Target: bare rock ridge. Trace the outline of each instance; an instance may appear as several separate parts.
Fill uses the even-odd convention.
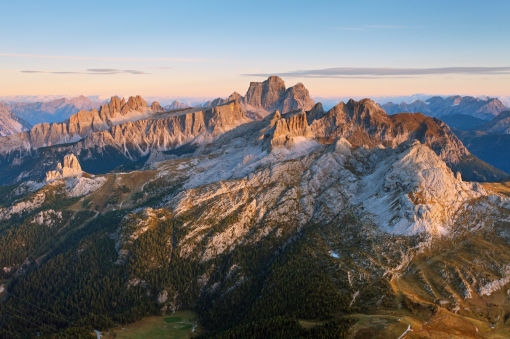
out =
[[[364,145],[371,147],[381,144],[387,147],[395,147],[404,141],[416,139],[432,148],[444,160],[454,164],[469,153],[462,143],[447,126],[439,120],[419,114],[402,113],[390,116],[386,114],[380,106],[370,99],[365,99],[357,101],[351,99],[346,103],[340,103],[327,112],[321,113],[321,107],[316,107],[310,113],[312,119],[311,126],[315,136],[324,140],[344,137],[352,144],[356,146]]]
[[[0,104],[0,136],[4,136],[23,131],[27,130],[31,127],[29,123],[18,117],[10,111],[8,107],[5,105]]]
[[[244,114],[238,101],[233,101],[229,103],[204,110],[193,110],[189,113],[173,114],[156,119],[142,119],[113,126],[107,130],[93,133],[71,147],[72,152],[88,154],[93,150],[100,153],[107,149],[115,150],[131,160],[135,160],[142,156],[146,156],[153,151],[166,151],[192,141],[199,143],[212,140],[216,137],[240,125],[251,121]]]
[[[260,119],[277,110],[283,113],[281,114],[300,109],[307,110],[312,109],[314,102],[310,96],[308,91],[301,82],[287,89],[282,79],[277,76],[271,76],[263,82],[251,82],[244,98],[237,92],[232,93],[227,99],[218,98],[207,104],[209,106],[216,106],[234,100],[238,100],[241,104],[247,115],[253,118]]]
[[[307,113],[293,114],[277,115],[271,119],[279,121],[278,128],[265,133],[265,138],[272,147],[279,145],[290,145],[296,136],[308,137],[312,135],[318,142],[325,144],[331,143],[340,138],[344,138],[355,147],[363,146],[371,148],[380,146],[387,147],[396,147],[402,143],[417,140],[431,148],[454,172],[459,172],[468,180],[494,181],[504,179],[508,175],[484,163],[472,155],[448,126],[438,119],[429,117],[419,113],[402,113],[390,116],[377,104],[369,98],[357,101],[351,99],[346,103],[340,103],[328,111],[324,111],[321,104],[317,104]],[[309,125],[293,123],[289,125],[289,118],[296,119],[303,114]],[[273,122],[275,128],[278,122]]]
[[[61,123],[44,123],[35,125],[30,131],[10,135],[8,139],[3,139],[0,145],[0,152],[5,152],[14,149],[36,149],[49,146],[74,142],[80,140],[91,132],[99,131],[107,129],[117,124],[150,116],[151,113],[163,111],[161,107],[157,102],[148,107],[144,99],[139,96],[129,98],[127,102],[125,100],[115,96],[111,98],[109,102],[101,106],[99,110],[93,109],[89,111],[82,110],[72,116],[67,120]]]
[[[55,180],[60,179],[79,176],[82,174],[82,170],[80,164],[78,160],[74,154],[69,154],[64,157],[63,161],[63,165],[59,162],[57,165],[56,169],[52,171],[48,171],[46,174],[46,182],[50,182]]]
[[[149,107],[141,97],[132,97],[126,100],[114,97],[98,110],[80,111],[64,123],[36,125],[32,130],[0,138],[0,170],[8,174],[3,180],[7,182],[15,182],[35,174],[39,169],[29,159],[40,158],[42,162],[48,152],[58,159],[68,153],[75,153],[89,173],[103,173],[111,170],[122,164],[161,160],[170,154],[181,155],[182,149],[175,154],[174,149],[188,144],[186,153],[214,141],[221,135],[245,124],[244,130],[263,142],[265,151],[281,146],[291,146],[298,141],[309,140],[317,144],[331,144],[342,137],[355,147],[396,147],[405,142],[417,140],[431,148],[455,172],[459,171],[466,180],[498,180],[507,174],[495,170],[472,155],[446,124],[437,119],[418,114],[404,113],[389,116],[380,106],[370,99],[340,103],[326,112],[320,103],[314,105],[303,85],[299,84],[286,90],[281,78],[271,77],[262,83],[251,83],[245,98],[235,92],[226,99],[216,99],[217,103],[207,108],[190,108],[161,113],[161,106],[156,102]],[[266,109],[277,108],[261,120],[255,121],[250,118]],[[35,167],[29,170],[23,168],[23,163],[31,163]],[[59,146],[39,152],[42,147]]]

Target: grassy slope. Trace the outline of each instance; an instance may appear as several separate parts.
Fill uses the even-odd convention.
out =
[[[166,338],[179,339],[190,338],[194,327],[197,326],[196,315],[190,311],[180,311],[170,316],[150,316],[129,325],[115,328],[103,334],[105,339],[113,338],[126,339],[142,339],[149,338],[153,339]]]

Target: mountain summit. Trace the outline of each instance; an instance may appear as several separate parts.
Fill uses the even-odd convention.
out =
[[[260,119],[277,110],[282,113],[286,113],[298,109],[308,110],[312,108],[314,103],[310,96],[308,91],[301,82],[287,89],[283,80],[277,76],[271,76],[263,82],[251,82],[247,91],[244,97],[236,92],[232,93],[227,99],[217,98],[206,105],[212,106],[222,104],[234,100],[238,100],[249,117],[256,119]]]

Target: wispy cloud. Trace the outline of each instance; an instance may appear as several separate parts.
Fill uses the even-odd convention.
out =
[[[128,61],[151,62],[168,62],[191,63],[198,63],[202,62],[209,61],[208,59],[198,58],[188,58],[166,57],[116,57],[94,56],[82,56],[60,55],[49,55],[35,54],[13,53],[0,53],[0,57],[32,58],[33,59],[54,59],[77,60],[87,60],[110,61]]]
[[[357,31],[361,31],[380,30],[398,30],[413,29],[417,27],[415,27],[398,25],[362,25],[358,26],[336,26],[331,28],[336,30]]]
[[[21,70],[20,73],[33,73],[54,74],[60,75],[73,74],[87,74],[104,75],[127,74],[137,75],[150,74],[143,71],[137,70],[125,70],[106,68],[97,68],[93,69],[88,69],[84,71],[78,72],[80,71],[53,71],[31,70]]]
[[[302,70],[279,73],[263,73],[241,74],[245,76],[261,76],[266,77],[272,75],[276,75],[288,77],[317,78],[363,78],[369,79],[385,77],[412,77],[430,75],[446,75],[450,74],[477,75],[505,75],[510,74],[510,67],[451,67],[429,68],[374,68],[352,67],[346,67],[330,68],[310,70]]]

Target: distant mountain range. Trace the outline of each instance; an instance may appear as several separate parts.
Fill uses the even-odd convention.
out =
[[[510,110],[502,112],[491,120],[478,124],[475,128],[467,130],[457,129],[454,131],[470,150],[474,154],[481,159],[505,171],[510,173]]]
[[[8,107],[11,112],[15,114],[20,118],[28,122],[33,125],[45,122],[60,122],[68,118],[73,114],[81,110],[88,110],[99,107],[101,103],[97,101],[94,101],[84,96],[79,96],[72,98],[60,98],[47,101],[23,102],[4,102],[4,105]]]
[[[410,103],[403,102],[399,104],[395,104],[391,102],[382,105],[389,115],[401,112],[420,112],[426,115],[438,117],[439,118],[457,116],[467,116],[481,120],[490,120],[506,109],[504,104],[497,98],[477,98],[469,96],[458,96],[442,97],[436,96],[425,100],[417,100]]]
[[[10,112],[9,108],[5,105],[0,104],[0,136],[4,136],[15,133],[28,130],[31,128],[31,124],[25,121],[14,114]]]

